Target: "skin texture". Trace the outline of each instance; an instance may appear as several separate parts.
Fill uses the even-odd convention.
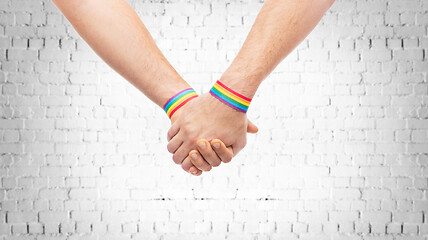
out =
[[[227,86],[246,97],[253,98],[260,84],[289,53],[309,34],[335,0],[267,0],[258,15],[255,22],[240,51],[232,63],[219,80]],[[227,106],[207,93],[191,103],[185,111],[172,126],[169,132],[171,139],[168,144],[168,149],[174,153],[173,160],[177,163],[187,160],[187,151],[192,156],[196,155],[195,159],[190,157],[191,162],[200,170],[206,171],[219,162],[211,156],[211,161],[203,161],[194,150],[204,150],[194,144],[196,139],[221,139],[226,146],[232,147],[235,156],[246,144],[246,133],[247,119],[245,115]]]
[[[222,76],[220,80],[227,86],[249,98],[253,97],[261,83],[274,69],[315,27],[321,19],[324,14],[331,6],[335,0],[267,0],[258,15],[243,45],[238,54],[229,67]]]
[[[179,75],[163,55],[155,43],[150,34],[135,12],[126,1],[120,0],[53,0],[53,3],[58,7],[80,35],[105,62],[127,80],[136,87],[160,107],[173,95],[182,90],[190,87]],[[192,171],[200,175],[200,170],[197,171],[189,160],[185,168],[187,171],[192,167]],[[173,115],[172,123],[178,117],[186,105]],[[210,152],[210,156],[218,156],[214,153]],[[218,151],[226,151],[225,147]]]
[[[202,171],[210,171],[214,167],[220,166],[221,162],[227,163],[231,161],[234,155],[232,147],[227,147],[220,139],[215,139],[211,141],[207,141],[206,139],[200,139],[195,143],[199,151],[193,150],[185,157],[183,161],[173,161],[180,165],[181,163],[182,168],[186,171],[196,176],[202,175]],[[189,105],[193,101],[187,103],[184,107],[180,109],[172,116],[171,120],[172,126]],[[246,132],[250,133],[254,133],[258,132],[258,128],[252,123],[248,119],[248,124],[246,127]],[[168,145],[167,147],[169,152],[174,153],[174,146]],[[167,137],[169,141],[173,133],[173,128],[171,128]],[[204,148],[199,147],[202,141],[204,144]],[[196,167],[195,163],[199,166],[200,167]]]
[[[162,107],[165,102],[174,94],[189,87],[169,63],[157,47],[149,33],[133,9],[124,0],[52,0],[63,13],[82,37],[104,61],[158,105]],[[240,52],[226,72],[221,76],[221,81],[234,90],[248,97],[253,97],[259,85],[276,66],[313,29],[324,13],[334,1],[332,0],[267,0],[257,18]],[[224,155],[225,150],[221,144],[219,150],[224,153],[213,155],[206,141],[205,148],[195,146],[198,139],[207,140],[221,139],[235,156],[246,144],[246,131],[253,132],[254,127],[249,124],[246,115],[228,107],[207,94],[189,102],[185,113],[177,114],[168,136],[168,150],[174,153],[173,160],[177,163],[182,163],[182,168],[195,172],[193,164],[199,169],[209,170],[208,163],[211,167],[217,165],[222,157],[227,161],[230,154]],[[200,150],[205,161],[198,158],[186,157],[195,155],[190,150]]]
[[[173,158],[174,162],[178,164],[182,163],[188,155],[191,150],[196,149],[196,141],[204,137],[208,140],[221,139],[226,146],[231,146],[234,156],[245,146],[247,129],[248,124],[246,114],[229,107],[212,96],[208,92],[195,99],[190,102],[182,114],[178,118],[168,132],[168,136],[173,136],[169,142],[167,147],[170,152],[174,153]],[[205,171],[209,170],[204,161],[196,159],[191,159],[195,166],[199,169]],[[199,121],[195,123],[193,119],[198,119]],[[217,128],[211,127],[213,124]],[[199,149],[202,147],[198,145]],[[218,162],[215,158],[214,161]]]
[[[120,0],[53,0],[54,4],[58,7],[80,35],[91,47],[106,63],[127,80],[136,87],[160,107],[173,95],[182,90],[190,87],[179,75],[167,60],[156,45],[150,34],[136,13],[126,1]]]

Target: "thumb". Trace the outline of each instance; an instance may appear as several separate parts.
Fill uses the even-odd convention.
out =
[[[257,133],[258,131],[258,127],[249,120],[248,119],[247,132],[250,133]]]

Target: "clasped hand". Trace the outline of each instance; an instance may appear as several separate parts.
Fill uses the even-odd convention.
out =
[[[201,175],[203,171],[209,171],[214,167],[220,166],[221,162],[227,163],[241,150],[246,146],[246,133],[255,133],[258,131],[257,127],[248,120],[246,114],[238,111],[228,106],[212,96],[208,92],[192,100],[180,109],[172,116],[171,121],[172,125],[167,134],[168,143],[167,148],[169,152],[173,154],[173,160],[176,164],[180,164],[185,171],[197,176]]]

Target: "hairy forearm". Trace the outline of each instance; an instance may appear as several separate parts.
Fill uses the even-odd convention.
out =
[[[320,20],[329,7],[333,4],[334,0],[267,0],[258,15],[255,22],[240,51],[230,66],[221,77],[221,81],[235,90],[248,97],[252,98],[260,84],[289,53],[309,34]]]
[[[155,43],[150,34],[135,12],[125,0],[53,0],[54,4],[58,7],[80,35],[103,60],[149,98],[158,105],[161,106],[172,96],[179,91],[189,86],[179,75],[169,63],[158,48]]]

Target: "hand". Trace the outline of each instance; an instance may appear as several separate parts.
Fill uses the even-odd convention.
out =
[[[182,168],[186,171],[196,176],[202,175],[202,169],[204,169],[206,160],[203,158],[213,161],[215,156],[219,156],[223,162],[230,162],[233,156],[233,152],[231,147],[226,147],[222,141],[217,139],[212,141],[212,146],[202,149],[200,149],[201,153],[204,157],[202,157],[199,152],[194,150],[193,154],[189,153],[189,157],[186,158],[182,163]],[[175,122],[186,107],[189,104],[187,103],[177,111],[171,118],[171,125]],[[252,131],[258,131],[257,127],[252,124]],[[191,160],[192,155],[195,163],[197,161],[197,168]],[[208,147],[209,144],[205,139],[199,141],[205,141]],[[214,166],[217,166],[221,163],[219,162]],[[211,169],[211,164],[208,171]],[[168,137],[168,142],[170,139]]]
[[[182,162],[182,166],[185,170],[189,168],[189,172],[195,175],[194,173],[198,173],[204,171],[210,171],[214,167],[219,166],[221,162],[217,159],[221,159],[222,162],[227,163],[231,161],[234,155],[231,147],[226,147],[222,141],[218,139],[215,139],[209,142],[205,139],[199,139],[196,143],[198,150],[192,150],[187,158]]]
[[[191,150],[196,148],[196,141],[200,138],[204,137],[208,140],[216,139],[220,139],[224,142],[224,146],[230,146],[233,151],[230,156],[236,155],[246,144],[246,132],[257,132],[257,128],[254,124],[249,124],[245,114],[237,111],[231,108],[218,100],[207,93],[189,102],[183,111],[176,118],[174,123],[168,133],[168,151],[174,153],[173,158],[174,162],[178,164],[182,163],[187,164],[186,158]],[[213,166],[217,166],[222,160],[219,154],[213,155],[211,145],[216,146],[219,141],[214,141],[209,144],[205,143],[206,149],[202,149],[198,146],[198,150],[204,152],[207,157],[206,162]],[[204,167],[200,164],[202,169],[209,170],[209,167]],[[224,150],[222,145],[220,145],[220,150]]]

